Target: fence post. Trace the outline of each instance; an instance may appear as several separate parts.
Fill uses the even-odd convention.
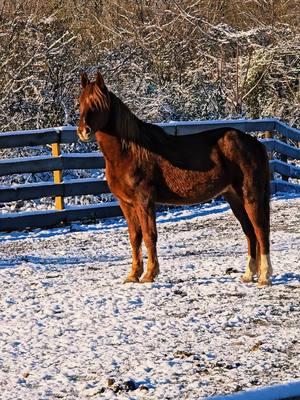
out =
[[[265,131],[263,134],[264,139],[272,139],[273,137],[273,132],[269,131]],[[271,160],[273,159],[273,151],[268,151],[268,155],[270,161]],[[274,173],[272,172],[270,172],[270,180],[273,180],[274,178]]]
[[[55,157],[59,157],[61,153],[60,143],[52,143],[51,147],[52,149],[52,156]],[[61,196],[56,196],[55,199],[55,206],[56,210],[63,210],[64,208],[64,198]],[[58,184],[61,183],[62,183],[62,170],[55,170],[54,172],[53,170],[54,183]]]
[[[264,138],[267,139],[272,139],[273,137],[273,133],[270,131],[265,131],[264,134]]]

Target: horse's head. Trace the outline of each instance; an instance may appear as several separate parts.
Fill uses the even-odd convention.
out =
[[[96,131],[104,130],[109,120],[110,108],[110,104],[109,93],[105,85],[102,75],[98,71],[94,82],[90,82],[86,73],[81,73],[81,80],[82,92],[80,98],[80,117],[77,130],[78,137],[83,141],[90,141],[94,136]]]

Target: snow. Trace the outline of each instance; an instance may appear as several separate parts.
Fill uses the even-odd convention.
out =
[[[62,228],[5,233],[0,234],[0,383],[1,399],[41,400],[51,398],[76,399],[197,399],[299,380],[300,293],[300,236],[299,197],[288,196],[272,200],[272,258],[274,274],[272,287],[258,288],[256,284],[244,285],[240,280],[246,261],[246,242],[241,229],[225,203],[212,203],[208,205],[169,210],[158,214],[158,249],[161,273],[154,284],[122,284],[130,263],[130,251],[126,225],[122,218],[115,218],[92,225],[74,224]]]

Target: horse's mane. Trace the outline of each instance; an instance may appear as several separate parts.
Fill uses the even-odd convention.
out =
[[[134,115],[124,103],[113,93],[109,91],[111,113],[111,117],[113,120],[115,132],[121,140],[123,149],[124,151],[129,150],[135,154],[139,159],[148,158],[150,153],[161,154],[163,148],[168,145],[170,141],[170,137],[165,133],[161,127],[153,124],[144,122]]]

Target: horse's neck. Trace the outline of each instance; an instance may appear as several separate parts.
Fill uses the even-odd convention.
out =
[[[130,151],[133,156],[141,162],[145,159],[149,159],[152,154],[165,155],[166,150],[170,148],[169,138],[167,136],[159,126],[144,122],[132,113],[129,109],[118,97],[111,93],[111,108],[110,121],[106,131],[116,138],[114,142],[113,139],[106,139],[112,141],[111,145],[115,150],[118,149],[119,155],[123,155]],[[114,153],[115,157],[117,154],[115,151]],[[107,152],[111,152],[110,148]]]
[[[121,141],[118,137],[102,131],[98,131],[97,133],[96,131],[96,139],[102,153],[107,163],[108,162],[112,163],[115,161],[119,159],[122,152],[122,145]]]
[[[111,92],[112,102],[112,116],[113,122],[112,127],[113,133],[117,136],[122,140],[129,141],[139,141],[141,137],[140,136],[142,132],[142,128],[144,124],[138,117],[134,115],[124,103],[115,95]]]

